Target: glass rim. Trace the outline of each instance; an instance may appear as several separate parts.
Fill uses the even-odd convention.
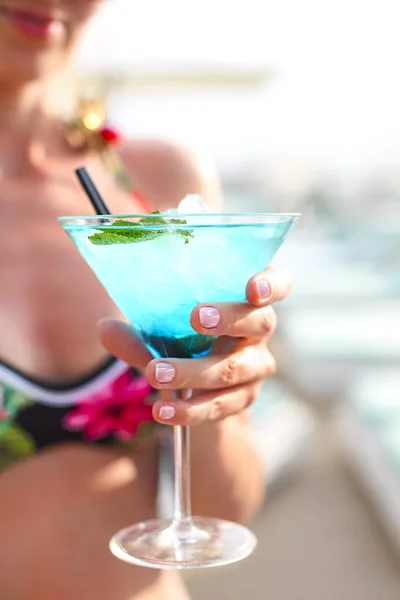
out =
[[[156,219],[161,217],[167,219],[196,219],[195,223],[181,224],[196,227],[209,225],[210,219],[233,219],[234,223],[216,223],[219,224],[249,224],[266,223],[270,220],[274,220],[282,222],[296,220],[300,215],[300,213],[159,213],[155,214],[143,213],[123,213],[119,214],[89,215],[77,215],[56,217],[61,224],[71,225],[78,224],[82,226],[88,225],[104,225],[107,223],[100,223],[104,218],[112,222],[121,219],[139,219],[143,218],[150,219],[153,217]],[[152,224],[150,223],[140,224],[141,227],[169,227],[178,224],[168,223],[163,224],[159,223]]]

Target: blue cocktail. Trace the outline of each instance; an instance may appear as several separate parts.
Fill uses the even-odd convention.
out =
[[[198,215],[173,215],[167,214],[89,217],[66,217],[59,220],[84,258],[121,311],[127,318],[155,357],[193,358],[206,355],[212,350],[215,338],[198,334],[190,326],[190,314],[197,304],[205,302],[244,302],[246,282],[257,272],[264,270],[285,238],[297,215],[271,214],[218,215],[206,213]],[[158,568],[194,568],[226,564],[240,560],[250,554],[256,544],[253,534],[240,524],[191,516],[189,486],[189,428],[175,427],[175,516],[172,523],[162,520],[153,520],[135,525],[117,534],[110,543],[113,553],[127,562]]]

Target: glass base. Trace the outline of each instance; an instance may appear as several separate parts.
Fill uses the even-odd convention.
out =
[[[126,562],[136,565],[159,569],[190,569],[221,566],[239,561],[250,555],[256,546],[256,538],[248,529],[241,525],[234,523],[217,519],[194,517],[190,524],[175,524],[168,520],[157,519],[143,522],[127,528],[117,533],[110,542],[110,549],[116,557]]]

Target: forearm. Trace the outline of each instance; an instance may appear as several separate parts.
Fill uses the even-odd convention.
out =
[[[192,483],[192,501],[194,514],[224,518],[230,520],[246,522],[251,518],[259,507],[263,499],[264,491],[261,462],[254,448],[249,439],[249,432],[247,424],[239,417],[234,416],[217,423],[208,423],[191,429]]]

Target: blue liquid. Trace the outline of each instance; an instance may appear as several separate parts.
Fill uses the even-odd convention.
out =
[[[103,245],[94,245],[88,238],[97,231],[90,225],[64,225],[65,229],[80,252],[118,307],[144,341],[154,356],[185,358],[202,356],[210,352],[215,339],[197,334],[190,325],[190,314],[198,303],[233,302],[245,301],[245,290],[247,282],[256,273],[265,269],[282,243],[294,220],[276,220],[271,222],[228,225],[192,226],[193,236],[186,245],[183,238],[173,233],[166,233],[152,240],[135,243]]]

